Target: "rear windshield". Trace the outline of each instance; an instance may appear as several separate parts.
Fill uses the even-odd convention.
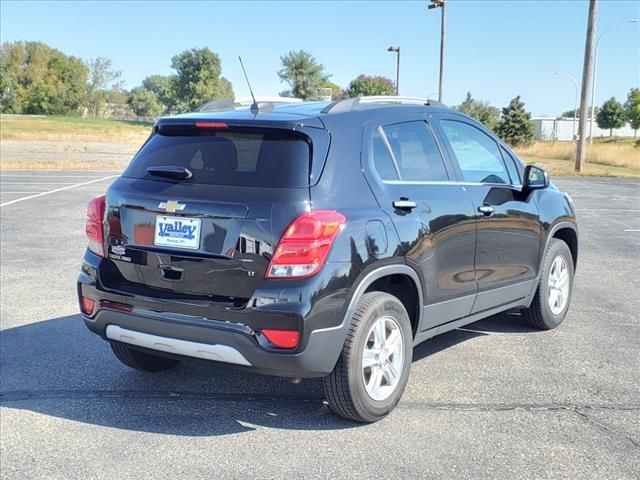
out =
[[[276,187],[300,187],[309,185],[310,155],[310,148],[305,138],[293,132],[281,130],[251,129],[235,130],[207,130],[184,127],[169,128],[163,127],[159,132],[152,136],[134,158],[122,176],[131,178],[175,181],[147,173],[147,167],[170,166],[186,167],[193,175],[191,179],[182,181],[191,183],[230,186]]]

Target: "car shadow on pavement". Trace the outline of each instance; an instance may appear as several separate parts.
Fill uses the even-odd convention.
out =
[[[0,335],[0,406],[29,411],[74,421],[120,429],[188,436],[214,436],[251,431],[257,426],[272,428],[300,430],[330,430],[362,427],[363,425],[342,419],[332,414],[325,403],[320,379],[306,379],[296,384],[285,378],[260,375],[219,364],[195,360],[186,360],[170,371],[153,374],[132,370],[119,363],[111,352],[108,344],[85,328],[79,315],[72,315],[3,330]],[[415,347],[414,362],[457,344],[487,334],[483,332],[454,330]],[[482,326],[482,330],[488,330],[488,324]]]

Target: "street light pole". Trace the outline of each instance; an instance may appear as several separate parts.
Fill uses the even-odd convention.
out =
[[[597,77],[597,70],[599,51],[599,45],[601,40],[606,33],[615,27],[625,24],[632,23],[640,23],[640,19],[628,19],[609,26],[605,29],[602,32],[598,38],[595,48],[594,63],[593,77],[593,81],[591,95],[591,116],[590,120],[589,143],[592,144],[593,142],[593,131],[595,107],[595,100]]]
[[[438,102],[443,102],[444,74],[445,52],[445,40],[446,36],[445,32],[446,26],[446,0],[431,0],[431,4],[427,6],[430,9],[441,8],[441,31],[440,54],[439,88],[438,97]]]
[[[392,46],[388,47],[387,51],[392,52],[397,52],[396,73],[396,96],[399,96],[399,83],[400,61],[400,48],[399,46],[395,47]]]
[[[573,126],[572,137],[572,141],[575,141],[576,137],[576,129],[578,109],[578,102],[579,92],[578,94],[579,89],[578,84],[575,78],[567,73],[559,72],[555,72],[555,75],[564,76],[570,79],[574,83],[575,87],[575,100],[574,115]]]

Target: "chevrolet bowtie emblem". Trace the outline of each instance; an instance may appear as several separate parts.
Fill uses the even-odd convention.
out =
[[[167,202],[163,202],[159,203],[158,208],[164,209],[166,212],[170,213],[174,213],[177,211],[183,211],[186,206],[186,204],[182,204],[177,201],[173,200],[168,200]]]

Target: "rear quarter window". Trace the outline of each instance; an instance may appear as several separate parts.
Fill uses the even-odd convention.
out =
[[[181,127],[176,129],[166,128],[153,135],[136,155],[123,174],[124,177],[165,181],[174,181],[149,174],[146,168],[175,165],[188,168],[194,176],[186,182],[201,184],[245,187],[301,187],[309,185],[310,158],[310,147],[305,137],[289,131],[257,129],[239,130],[200,130],[195,128]]]

